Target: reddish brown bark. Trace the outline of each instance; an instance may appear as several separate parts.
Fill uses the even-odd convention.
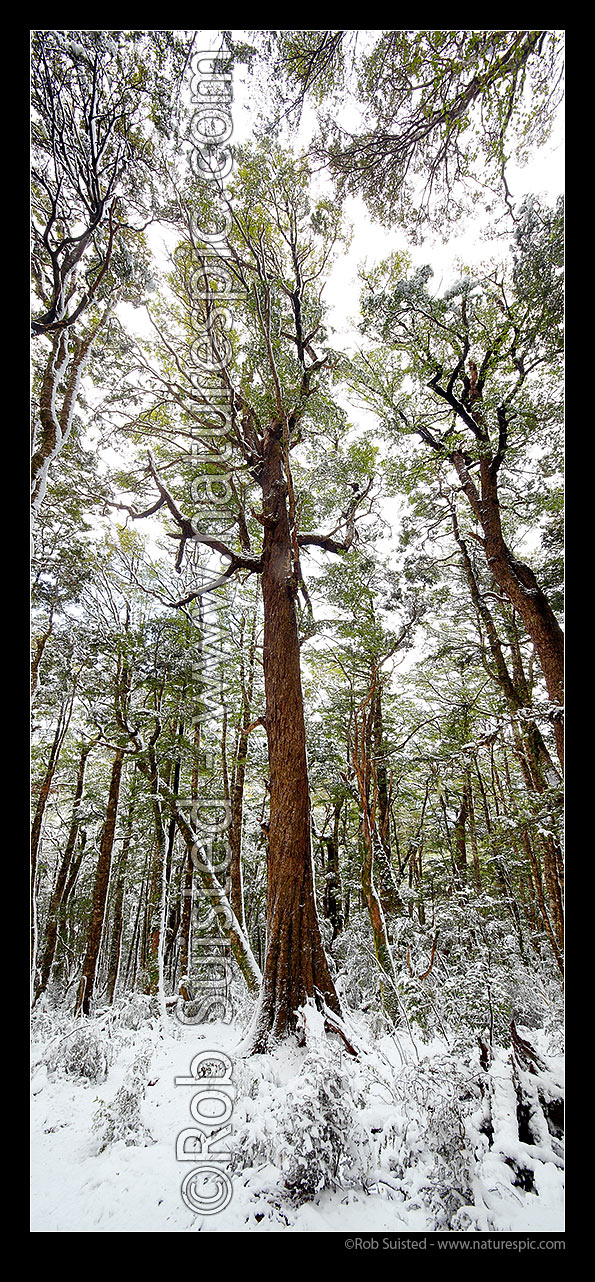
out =
[[[125,754],[123,749],[118,749],[115,755],[111,775],[106,817],[102,832],[89,929],[87,947],[77,999],[75,1013],[90,1014],[98,960],[103,930],[116,825],[122,769]]]
[[[460,445],[447,455],[459,478],[462,489],[483,532],[482,544],[488,567],[496,582],[514,606],[534,646],[543,674],[549,698],[553,704],[552,715],[558,757],[563,768],[564,744],[563,719],[564,685],[564,635],[550,604],[530,567],[517,559],[507,545],[502,527],[498,489],[499,471],[507,452],[509,424],[505,405],[500,405],[496,412],[498,424],[498,443],[494,450],[485,420],[483,400],[483,386],[488,366],[487,355],[480,373],[473,359],[468,361],[469,377],[464,379],[462,400],[457,400],[454,389],[457,380],[462,374],[470,343],[466,339],[465,351],[451,375],[446,388],[440,386],[438,381],[444,371],[441,366],[428,384],[436,394],[445,400],[479,443],[479,484],[469,473],[473,460]],[[440,451],[443,445],[424,427],[420,434],[432,448]],[[464,303],[462,314],[465,329],[468,325]]]
[[[482,528],[484,539],[484,552],[488,566],[496,582],[514,606],[534,645],[543,674],[549,698],[557,709],[562,709],[564,701],[564,635],[547,598],[530,567],[515,558],[506,543],[502,529],[497,484],[498,456],[491,457],[491,453],[484,454],[480,462],[480,491],[471,478],[462,450],[456,450],[450,456],[470,505]],[[562,714],[555,711],[553,720],[557,751],[562,767],[564,759],[564,738]]]
[[[377,683],[373,699],[371,724],[373,749],[370,753],[372,781],[372,786],[375,796],[376,827],[379,840],[376,846],[375,861],[380,899],[385,918],[395,916],[401,907],[401,903],[392,865],[389,827],[390,811],[390,794],[384,755],[381,685]]]
[[[188,976],[192,908],[193,864],[191,855],[192,843],[187,844],[181,890],[182,902],[180,922],[180,945],[179,972],[180,984],[179,991],[184,1000],[189,1000],[189,991],[183,979]],[[194,760],[191,779],[191,800],[193,805],[198,801],[199,771],[198,764],[200,748],[200,720],[196,719],[194,726]]]
[[[282,457],[282,423],[273,423],[264,440],[262,480],[264,537],[262,580],[264,611],[264,646],[263,653],[270,780],[269,855],[267,909],[267,947],[258,1023],[254,1034],[252,1050],[264,1051],[272,1039],[283,1037],[295,1027],[297,1010],[311,997],[340,1016],[340,1008],[322,943],[315,901],[311,840],[311,822],[299,642],[295,605],[296,582],[292,562],[292,549]]]
[[[519,756],[528,788],[542,790],[548,786],[544,775],[554,769],[549,753],[539,730],[532,720],[521,721],[522,737],[519,731],[515,715],[521,709],[531,707],[532,697],[526,680],[514,616],[503,620],[511,650],[512,662],[511,676],[494,620],[486,602],[480,591],[466,543],[460,535],[455,508],[452,504],[451,513],[454,536],[461,552],[464,571],[478,618],[483,626],[494,665],[494,675],[502,689],[513,717],[513,725],[519,735]]]
[[[517,755],[528,792],[544,793],[551,785],[557,774],[538,726],[530,719],[516,717],[520,710],[531,707],[532,697],[524,670],[521,650],[514,615],[503,620],[511,652],[512,676],[492,616],[480,592],[466,544],[460,535],[454,505],[451,509],[454,535],[461,552],[466,577],[478,616],[484,627],[495,668],[495,676],[505,695],[512,717],[512,727]],[[539,845],[543,853],[543,869],[552,928],[559,954],[563,953],[564,941],[563,885],[563,862],[559,844],[552,834],[539,837]],[[479,869],[475,843],[474,858],[476,881],[479,886]],[[470,818],[472,818],[472,796],[469,785],[467,790],[471,807]]]

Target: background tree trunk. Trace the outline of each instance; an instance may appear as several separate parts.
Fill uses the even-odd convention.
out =
[[[92,745],[84,745],[81,751],[77,775],[70,830],[50,902],[46,927],[44,951],[41,963],[39,980],[35,992],[35,1003],[45,990],[49,981],[56,948],[60,910],[64,899],[67,882],[71,867],[80,825],[79,811],[83,792],[87,760]]]
[[[97,964],[101,943],[109,883],[112,853],[114,842],[124,754],[124,749],[117,749],[112,769],[106,817],[102,833],[86,952],[75,1010],[75,1014],[89,1015],[94,988]]]

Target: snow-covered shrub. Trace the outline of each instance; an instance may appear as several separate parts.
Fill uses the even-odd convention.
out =
[[[42,999],[33,1009],[31,1017],[31,1037],[32,1043],[48,1043],[52,1040],[63,1035],[72,1028],[72,1015],[50,1006]]]
[[[158,998],[135,992],[120,998],[113,1006],[111,1020],[112,1024],[117,1028],[131,1030],[135,1032],[146,1026],[152,1026],[158,1021],[160,1014]]]
[[[100,1137],[100,1152],[116,1141],[123,1140],[126,1146],[141,1145],[146,1146],[155,1142],[142,1121],[141,1106],[146,1093],[152,1047],[143,1047],[135,1057],[120,1088],[111,1103],[101,1105],[93,1117],[93,1128]]]
[[[250,1023],[254,1014],[255,1006],[255,996],[248,989],[244,979],[239,972],[238,968],[234,966],[231,972],[229,990],[226,996],[227,1009],[225,1023],[232,1023],[240,1028],[247,1027]]]
[[[232,1166],[241,1170],[268,1163],[282,1171],[289,1199],[298,1205],[322,1190],[361,1186],[365,1179],[370,1153],[367,1134],[358,1117],[358,1103],[345,1054],[328,1039],[324,1031],[323,1018],[311,1005],[301,1012],[306,1034],[306,1052],[300,1057],[298,1070],[287,1081],[269,1070],[268,1076],[261,1072],[250,1080],[251,1064],[239,1066],[239,1087],[248,1091],[249,1099],[243,1101],[244,1117],[240,1106],[234,1114],[234,1138],[230,1141]]]
[[[301,1203],[323,1189],[359,1185],[365,1180],[367,1137],[357,1115],[344,1060],[340,1068],[336,1056],[333,1063],[318,1047],[309,1052],[302,1069],[288,1095],[288,1107],[281,1133],[281,1158],[286,1174],[285,1184],[294,1201]]]
[[[353,1010],[361,1010],[373,1006],[380,1010],[379,995],[379,975],[368,911],[359,913],[352,912],[349,922],[349,928],[338,936],[332,946],[332,956],[336,964],[335,986],[342,997],[347,1007]]]
[[[392,1175],[394,1188],[399,1191],[409,1211],[424,1209],[430,1216],[434,1231],[448,1231],[452,1215],[471,1198],[471,1179],[474,1155],[467,1136],[466,1119],[471,1111],[477,1111],[481,1103],[480,1064],[445,1054],[429,1055],[416,1064],[409,1064],[396,1075],[394,1086],[399,1102],[394,1111],[394,1118],[385,1125],[376,1143],[378,1166],[387,1165]]]
[[[43,1059],[47,1066],[48,1073],[79,1077],[95,1083],[105,1081],[113,1055],[113,1049],[108,1032],[103,1025],[94,1025],[92,1021],[82,1023],[79,1019],[71,1031],[60,1037],[59,1041],[50,1045]]]

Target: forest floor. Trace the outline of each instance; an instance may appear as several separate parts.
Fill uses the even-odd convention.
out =
[[[40,1011],[33,1019],[32,1132],[32,1232],[232,1232],[557,1233],[563,1231],[562,1064],[560,1049],[543,1030],[515,1029],[509,1046],[461,1048],[440,1038],[425,1044],[407,1032],[377,1035],[360,1014],[356,1022],[358,1057],[353,1058],[337,1035],[326,1035],[315,1009],[304,1011],[304,1045],[292,1038],[271,1054],[240,1058],[238,1027],[221,1023],[182,1027],[172,1014],[164,1024],[145,999],[133,999],[92,1019],[78,1021],[57,1011]],[[233,1112],[212,1163],[226,1174],[213,1188],[233,1189],[231,1199],[217,1214],[196,1214],[181,1197],[184,1178],[190,1203],[196,1159],[178,1160],[175,1143],[184,1129],[197,1127],[189,1109],[200,1085],[175,1084],[175,1077],[189,1077],[192,1058],[204,1050],[228,1055],[233,1065]]]

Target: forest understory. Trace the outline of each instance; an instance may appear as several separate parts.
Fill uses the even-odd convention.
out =
[[[301,1011],[298,1032],[265,1054],[242,1054],[242,1037],[252,1018],[254,1003],[236,984],[232,985],[233,1020],[182,1027],[170,1007],[164,1020],[157,997],[130,995],[82,1020],[44,1003],[33,1018],[33,1145],[32,1226],[38,1232],[173,1232],[502,1233],[555,1233],[564,1231],[564,1083],[561,996],[557,979],[520,968],[513,989],[496,964],[482,980],[480,973],[452,985],[469,1020],[455,1028],[449,1021],[449,981],[403,978],[398,986],[402,1017],[395,1028],[375,1009],[373,964],[339,957],[337,987],[344,1001],[348,1039],[328,1029],[313,1002]],[[175,1077],[188,1075],[191,1058],[202,1051],[225,1052],[233,1063],[231,1133],[216,1144],[233,1191],[230,1202],[216,1215],[197,1214],[182,1200],[180,1189],[189,1163],[177,1159],[176,1138],[193,1121],[188,1107],[193,1087],[175,1084]],[[362,929],[363,957],[374,950]]]
[[[358,1054],[355,1059],[310,1016],[305,1046],[292,1039],[271,1053],[243,1059],[234,1056],[237,1033],[228,1025],[212,1024],[189,1031],[171,1022],[165,1031],[148,1003],[137,998],[81,1024],[59,1015],[39,1014],[34,1027],[32,1226],[37,1232],[237,1232],[554,1233],[564,1231],[562,1058],[543,1029],[516,1029],[515,1049],[495,1046],[488,1064],[479,1047],[457,1051],[440,1036],[427,1041],[402,1031],[378,1035],[361,1015],[356,1021]],[[231,1138],[222,1142],[233,1189],[232,1201],[215,1217],[193,1213],[179,1195],[185,1166],[176,1160],[175,1139],[189,1118],[186,1101],[189,1087],[174,1087],[174,1076],[186,1074],[191,1056],[200,1048],[225,1050],[233,1058],[235,1093]]]

